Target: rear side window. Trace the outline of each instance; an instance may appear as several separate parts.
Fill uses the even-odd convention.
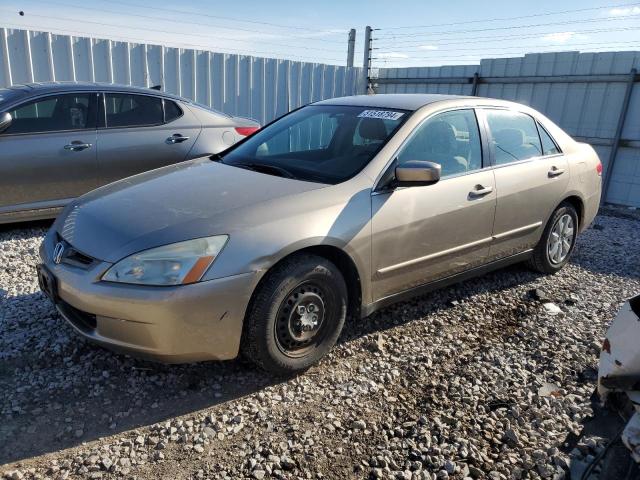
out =
[[[143,95],[121,94],[115,94],[105,93],[105,100],[106,124],[108,128],[141,126],[150,125],[162,124],[164,119],[162,103],[162,98]]]
[[[495,161],[497,165],[510,163],[542,155],[542,149],[535,121],[528,115],[518,112],[503,110],[485,110],[487,121],[491,134],[495,155]]]
[[[23,104],[9,111],[12,118],[12,123],[2,134],[19,134],[90,129],[95,127],[95,94],[85,94],[68,94],[51,96]]]
[[[561,153],[559,149],[554,141],[544,128],[538,123],[538,128],[542,144],[542,149],[543,155],[552,155],[556,154]]]
[[[164,120],[166,124],[182,116],[182,111],[178,105],[174,102],[166,99],[164,101]]]

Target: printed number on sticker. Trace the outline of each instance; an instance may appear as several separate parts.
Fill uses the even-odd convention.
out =
[[[380,110],[365,110],[358,115],[358,117],[363,118],[375,118],[391,120],[397,120],[405,114],[403,112],[399,112]]]

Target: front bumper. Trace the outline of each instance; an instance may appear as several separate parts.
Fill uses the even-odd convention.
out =
[[[53,246],[53,236],[51,231],[43,243],[40,254],[44,265],[53,276],[56,287],[54,302],[59,313],[82,335],[92,341],[111,349],[165,363],[182,363],[198,361],[233,359],[238,354],[245,312],[251,295],[258,281],[258,275],[253,272],[182,286],[168,287],[155,287],[121,284],[100,281],[101,276],[112,264],[100,261],[85,269],[65,264],[55,264],[52,259]]]

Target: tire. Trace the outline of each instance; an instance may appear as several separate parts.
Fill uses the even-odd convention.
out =
[[[241,347],[242,354],[262,369],[277,375],[290,375],[304,371],[317,362],[332,349],[340,334],[346,318],[348,299],[346,283],[338,268],[326,259],[315,255],[297,254],[285,260],[268,273],[255,292],[245,317]]]
[[[579,225],[578,215],[574,206],[569,203],[564,202],[554,211],[546,226],[542,236],[539,242],[535,248],[532,256],[528,261],[529,267],[541,273],[552,274],[562,269],[569,260],[574,249]],[[560,239],[560,245],[556,244],[558,236]],[[567,248],[567,241],[571,242]],[[570,235],[567,226],[571,230]],[[560,224],[561,220],[566,223]],[[558,249],[553,247],[558,245]],[[570,222],[566,220],[569,218]]]

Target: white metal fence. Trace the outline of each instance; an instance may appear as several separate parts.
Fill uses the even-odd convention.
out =
[[[322,99],[357,94],[364,86],[363,68],[349,67],[210,52],[206,51],[56,34],[34,31],[0,28],[0,87],[15,84],[45,81],[93,81],[142,86],[161,85],[164,90],[202,103],[229,114],[252,117],[264,124],[285,113],[304,104]]]
[[[640,88],[637,84],[640,80],[640,52],[617,52],[595,53],[563,52],[534,54],[513,58],[484,59],[477,65],[379,69],[379,78],[373,80],[377,93],[434,93],[476,95],[510,100],[529,105],[545,114],[578,140],[592,144],[603,161],[609,186],[606,199],[613,203],[640,207]]]

